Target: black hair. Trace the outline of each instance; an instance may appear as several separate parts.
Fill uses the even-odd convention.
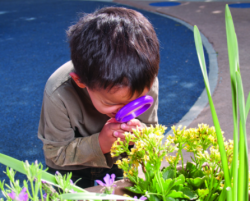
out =
[[[121,7],[107,7],[98,10],[81,18],[76,24],[71,26],[67,32],[71,51],[71,59],[73,63],[76,74],[80,77],[80,81],[91,89],[111,89],[115,86],[121,87],[126,86],[130,87],[132,96],[135,92],[141,94],[145,88],[149,89],[158,73],[160,59],[159,52],[159,43],[156,34],[152,25],[142,14],[134,10]]]

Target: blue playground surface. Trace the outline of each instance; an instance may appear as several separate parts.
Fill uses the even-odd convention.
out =
[[[82,12],[88,13],[92,12],[98,8],[109,6],[118,6],[129,7],[109,2],[52,0],[38,0],[34,1],[26,0],[21,1],[17,0],[2,0],[0,3],[0,44],[1,48],[0,59],[0,71],[1,75],[0,84],[0,115],[0,131],[1,135],[0,142],[0,152],[20,160],[27,160],[31,163],[37,160],[45,165],[41,141],[37,137],[37,132],[43,95],[43,90],[46,82],[49,77],[57,68],[70,59],[70,53],[67,41],[66,32],[67,28],[78,20]],[[177,123],[190,109],[203,91],[204,87],[203,79],[197,58],[192,31],[185,26],[173,20],[160,15],[141,10],[135,9],[145,15],[154,26],[160,42],[160,51],[161,59],[159,77],[160,86],[159,99],[159,123],[169,127]],[[7,179],[4,173],[6,167],[0,164],[0,180]],[[25,175],[17,175],[17,179],[23,180]],[[208,61],[207,52],[206,55],[207,67]]]
[[[181,4],[182,3],[176,2],[156,2],[148,4],[151,6],[162,7],[166,7],[177,6]]]
[[[246,8],[250,8],[250,3],[236,3],[234,4],[229,4],[229,7],[234,8],[239,8],[243,9]]]

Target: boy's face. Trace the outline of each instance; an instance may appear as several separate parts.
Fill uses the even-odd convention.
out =
[[[136,99],[147,94],[149,90],[146,87],[141,95],[138,95],[136,92],[131,98],[130,92],[130,88],[128,87],[123,87],[118,89],[114,87],[110,90],[106,89],[105,91],[104,89],[98,90],[90,90],[88,87],[87,90],[94,106],[100,113],[105,114],[110,117],[114,118],[116,114],[123,106]]]
[[[130,92],[130,88],[128,87],[123,87],[117,88],[119,87],[114,87],[111,89],[106,89],[92,90],[88,88],[85,84],[81,83],[79,77],[76,73],[72,72],[71,71],[70,75],[77,85],[81,88],[86,88],[89,94],[91,99],[94,106],[100,113],[105,114],[110,117],[114,118],[116,114],[123,106],[136,99],[147,94],[149,90],[149,89],[145,88],[141,95],[138,95],[136,92],[131,98]]]

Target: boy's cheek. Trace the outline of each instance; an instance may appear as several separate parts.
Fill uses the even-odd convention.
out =
[[[96,108],[100,113],[105,114],[111,114],[115,115],[116,113],[116,109],[112,107],[107,107],[104,106]]]

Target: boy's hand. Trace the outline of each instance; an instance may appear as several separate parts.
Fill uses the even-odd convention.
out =
[[[116,141],[118,137],[122,140],[124,140],[125,136],[123,135],[124,131],[124,130],[121,129],[121,126],[122,124],[116,121],[115,118],[110,118],[104,126],[99,135],[99,143],[103,153],[105,154],[106,153],[110,152],[110,150],[112,146],[112,144]]]
[[[133,129],[136,129],[138,127],[139,130],[143,128],[143,126],[141,122],[137,119],[134,119],[130,120],[130,121],[126,123],[122,123],[121,125],[121,129],[125,132],[129,132],[133,133]]]
[[[121,139],[121,141],[125,140],[124,132],[133,132],[132,130],[137,128],[143,128],[142,123],[137,119],[133,119],[126,123],[120,123],[115,120],[115,118],[111,118],[111,119],[107,121],[99,135],[99,143],[103,153],[105,154],[106,153],[110,152],[112,145],[119,137]],[[132,141],[129,145],[133,145]]]

